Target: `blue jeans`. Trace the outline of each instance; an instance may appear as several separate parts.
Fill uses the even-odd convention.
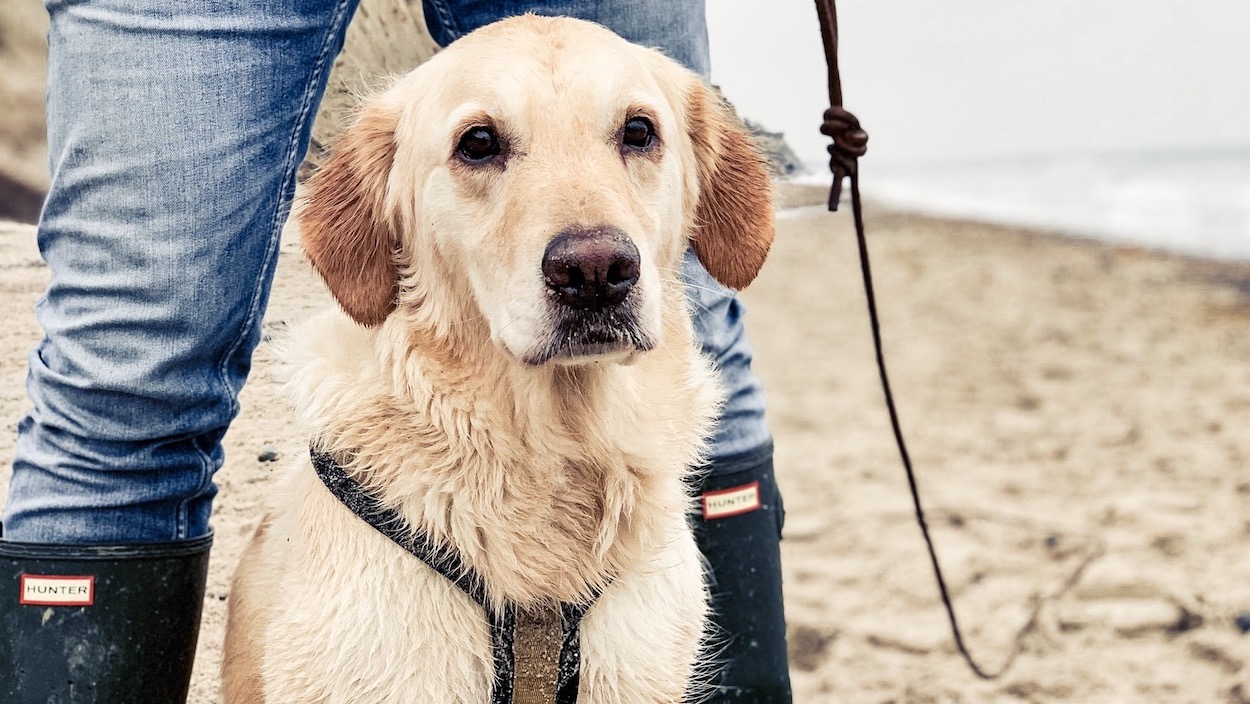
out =
[[[52,185],[39,226],[39,246],[52,272],[51,283],[36,312],[46,336],[29,355],[28,391],[34,407],[21,422],[4,520],[4,538],[23,541],[125,543],[192,538],[206,533],[215,489],[212,476],[224,461],[220,441],[239,408],[237,397],[249,371],[301,159],[333,59],[340,48],[356,0],[290,0],[280,3],[203,0],[156,4],[131,0],[48,1],[51,16],[48,106]],[[436,38],[443,44],[493,19],[525,11],[575,15],[604,23],[629,39],[660,48],[706,76],[708,61],[702,0],[632,0],[617,2],[429,2],[426,13]],[[739,303],[689,257],[685,268],[696,325],[705,349],[719,364],[731,395],[713,445],[714,460],[748,455],[770,442],[759,384],[752,372]]]

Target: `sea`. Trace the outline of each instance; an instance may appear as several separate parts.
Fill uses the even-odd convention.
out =
[[[983,0],[847,0],[839,2],[840,60],[846,107],[859,117],[871,138],[861,165],[863,192],[877,201],[923,212],[1031,227],[1205,257],[1250,260],[1250,1],[1241,0],[1048,0],[1044,2],[990,2]],[[802,161],[816,161],[807,179],[828,183],[824,138],[817,130],[827,99],[825,66],[813,2],[762,3],[757,0],[716,0],[707,4],[713,80],[744,116],[771,132],[780,132]]]
[[[1062,234],[1140,246],[1199,257],[1229,260],[1250,260],[1250,148],[1201,151],[1078,154],[992,159],[957,163],[877,166],[866,156],[861,162],[861,187],[866,199],[891,207],[926,214],[1029,227]],[[795,178],[799,182],[828,184],[824,164],[807,164],[808,172]]]

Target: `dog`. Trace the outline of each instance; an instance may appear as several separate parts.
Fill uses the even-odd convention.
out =
[[[714,371],[694,339],[679,269],[688,246],[721,284],[742,289],[758,274],[774,236],[772,193],[766,164],[731,109],[695,75],[656,51],[635,46],[592,22],[525,15],[486,26],[460,39],[365,104],[303,193],[296,212],[305,254],[341,306],[298,327],[287,344],[295,412],[314,445],[406,526],[480,578],[481,603],[353,513],[304,461],[293,467],[276,508],[263,519],[239,564],[230,595],[223,673],[226,702],[488,702],[499,685],[490,614],[536,612],[562,604],[591,604],[580,622],[577,702],[682,702],[705,663],[706,592],[701,561],[688,521],[688,479],[701,458],[722,397]]]

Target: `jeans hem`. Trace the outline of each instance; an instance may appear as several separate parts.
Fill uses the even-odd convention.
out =
[[[208,533],[193,539],[148,543],[97,544],[66,544],[0,540],[0,557],[98,560],[171,558],[199,554],[209,549],[214,541],[214,533],[210,527]]]

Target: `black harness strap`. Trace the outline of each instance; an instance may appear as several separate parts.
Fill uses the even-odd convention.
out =
[[[532,649],[528,644],[520,659],[525,671],[518,671],[517,645],[530,634],[535,634],[554,626],[532,612],[519,613],[515,604],[508,604],[500,612],[488,607],[483,579],[465,563],[453,548],[436,545],[421,531],[412,527],[394,510],[385,506],[350,476],[331,455],[312,448],[310,452],[314,469],[328,490],[353,513],[383,535],[453,583],[482,608],[490,628],[495,675],[490,704],[512,704],[519,689],[533,690],[529,679],[542,656],[529,656]],[[561,604],[558,609],[561,634],[558,661],[554,674],[554,690],[546,700],[561,704],[575,704],[580,685],[580,621],[600,595],[596,591],[585,603]]]

